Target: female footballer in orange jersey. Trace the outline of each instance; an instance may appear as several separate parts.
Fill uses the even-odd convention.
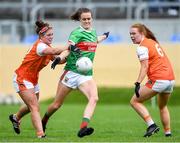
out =
[[[67,46],[63,48],[53,48],[50,46],[52,42],[53,38],[53,31],[52,27],[50,27],[48,23],[45,23],[41,21],[36,21],[36,32],[39,36],[39,38],[29,50],[21,64],[15,71],[15,74],[13,78],[13,84],[16,91],[20,96],[26,105],[27,106],[22,106],[16,114],[10,114],[9,118],[13,125],[14,130],[18,135],[20,132],[20,119],[25,115],[30,112],[33,125],[36,131],[37,137],[40,138],[46,137],[43,131],[39,109],[38,98],[39,100],[39,89],[38,82],[39,72],[46,66],[47,66],[50,61],[53,60],[55,55],[59,55],[61,53],[61,59],[62,63],[64,58],[69,54],[69,49],[68,51]]]
[[[168,101],[171,93],[172,93],[175,80],[175,79],[172,67],[165,53],[159,44],[154,35],[145,25],[141,24],[135,24],[131,26],[130,31],[130,35],[131,39],[134,44],[139,44],[136,51],[139,60],[141,65],[138,77],[135,83],[135,93],[131,99],[130,103],[131,105],[135,110],[144,120],[147,123],[148,127],[145,134],[144,133],[144,137],[148,137],[155,133],[159,132],[159,127],[155,124],[150,114],[147,109],[143,104],[143,102],[150,99],[154,96],[158,94],[158,104],[160,112],[160,116],[162,124],[164,128],[164,132],[166,137],[167,137],[171,136],[170,119],[170,115],[167,106]],[[147,83],[143,86],[139,86],[144,79],[147,74],[148,79]]]

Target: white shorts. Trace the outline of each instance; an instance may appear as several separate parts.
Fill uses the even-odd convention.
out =
[[[174,85],[175,85],[175,81],[173,80],[157,80],[153,82],[154,81],[149,80],[146,84],[146,86],[150,88],[154,91],[158,92],[159,93],[172,93]]]
[[[16,80],[18,79],[17,74],[14,74],[13,77],[13,85],[17,93],[18,92],[25,90],[34,88],[34,92],[37,93],[39,93],[40,89],[39,90],[39,86],[37,83],[34,87],[33,83],[30,82],[26,80]]]
[[[68,87],[75,89],[81,85],[83,83],[87,81],[92,79],[92,76],[87,76],[83,75],[70,71],[64,71],[63,74],[62,74],[60,79],[62,83]]]

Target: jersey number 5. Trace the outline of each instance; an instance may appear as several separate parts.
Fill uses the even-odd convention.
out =
[[[164,56],[164,54],[162,50],[158,44],[156,44],[155,47],[159,55],[162,57]]]

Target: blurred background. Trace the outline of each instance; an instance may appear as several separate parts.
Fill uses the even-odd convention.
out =
[[[53,26],[55,30],[55,37],[54,42],[58,43],[66,41],[69,34],[76,24],[72,22],[67,22],[69,21],[69,17],[77,8],[84,7],[88,7],[93,11],[95,23],[94,27],[101,33],[108,30],[111,31],[111,37],[105,42],[112,43],[129,42],[128,31],[129,25],[133,22],[140,22],[142,21],[152,28],[152,30],[157,34],[159,41],[170,42],[180,42],[180,30],[179,26],[180,10],[180,0],[49,0],[0,0],[0,33],[1,37],[0,42],[4,44],[8,44],[27,43],[31,43],[37,37],[34,33],[34,23],[38,18],[50,21]],[[161,33],[166,31],[165,35]]]
[[[110,32],[109,38],[98,46],[97,52],[94,65],[94,79],[96,80],[98,87],[133,87],[139,71],[139,64],[135,52],[136,46],[133,45],[129,37],[129,27],[135,23],[144,23],[152,30],[169,57],[173,65],[176,77],[176,86],[180,85],[180,24],[180,0],[0,0],[0,104],[4,97],[8,95],[12,97],[16,96],[15,90],[13,89],[12,82],[13,72],[21,63],[24,56],[33,43],[38,38],[35,32],[35,22],[37,19],[41,19],[52,24],[54,31],[54,36],[53,47],[65,44],[71,31],[79,25],[79,22],[69,21],[69,17],[77,8],[84,7],[90,8],[93,12],[93,26],[97,31],[98,35],[108,31]],[[40,74],[41,99],[46,99],[55,95],[56,88],[63,66],[57,67],[54,71],[50,69],[50,64]]]

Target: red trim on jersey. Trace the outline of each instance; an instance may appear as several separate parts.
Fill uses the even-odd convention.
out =
[[[97,42],[81,42],[75,45],[76,46],[79,48],[80,48],[80,50],[84,51],[95,52],[97,47]]]
[[[155,81],[149,80],[148,80],[145,85],[147,87],[151,89],[152,89],[152,88],[155,83]]]
[[[63,74],[61,75],[60,80],[61,81],[62,81],[64,77],[68,71],[69,70],[65,70]]]

